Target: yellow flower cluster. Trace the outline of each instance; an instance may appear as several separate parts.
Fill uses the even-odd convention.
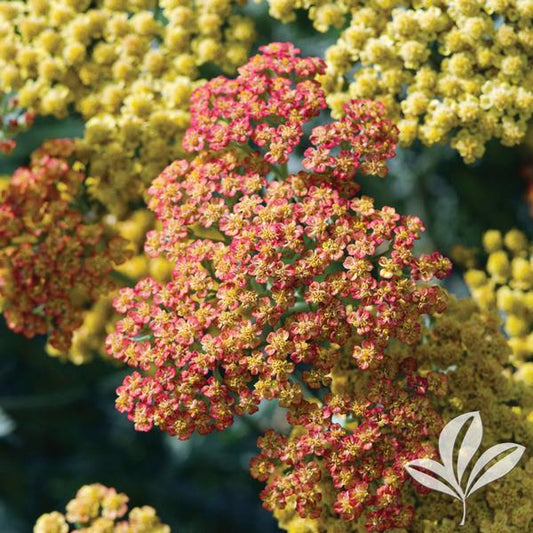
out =
[[[188,124],[188,100],[202,65],[213,64],[229,72],[245,61],[255,36],[253,22],[235,12],[241,0],[45,0],[0,1],[0,89],[17,92],[20,106],[31,108],[38,114],[64,117],[72,108],[80,113],[85,123],[85,132],[80,144],[80,152],[88,166],[90,191],[112,212],[124,217],[130,204],[140,200],[147,184],[172,160],[182,155],[180,146],[181,136]]]
[[[37,521],[34,527],[34,533],[67,533],[77,531],[82,531],[86,533],[171,533],[168,525],[162,524],[154,509],[150,506],[136,507],[130,510],[127,516],[129,498],[124,494],[100,484],[86,485],[79,489],[75,497],[67,505],[65,514],[56,511],[42,515]]]
[[[500,331],[498,317],[483,311],[471,300],[451,301],[448,311],[436,320],[434,326],[428,333],[424,343],[417,346],[414,354],[423,369],[448,368],[448,394],[438,398],[439,410],[447,421],[466,412],[479,410],[483,423],[483,434],[482,451],[499,442],[510,441],[526,446],[526,451],[516,468],[503,478],[487,486],[469,499],[467,523],[460,529],[466,533],[491,533],[496,532],[517,533],[530,530],[533,524],[533,507],[530,496],[533,491],[533,459],[530,454],[533,443],[533,392],[531,388],[516,382],[503,368],[509,357],[510,348]],[[434,492],[419,497],[420,506],[417,510],[418,519],[412,532],[428,533],[455,532],[461,516],[461,506],[459,502]]]
[[[533,444],[533,391],[504,373],[504,364],[508,360],[510,348],[500,331],[498,317],[481,311],[472,300],[452,300],[446,312],[435,319],[433,324],[425,330],[422,339],[415,347],[397,346],[398,355],[416,357],[421,373],[434,374],[435,369],[447,369],[447,390],[433,399],[444,420],[448,421],[463,413],[476,410],[480,412],[484,428],[482,450],[502,441],[512,441],[526,446],[526,453],[513,471],[503,478],[481,490],[469,499],[467,522],[461,529],[465,533],[517,533],[530,530],[533,522],[533,508],[530,496],[533,492],[533,459],[527,455]],[[416,508],[415,521],[409,529],[396,529],[401,533],[454,533],[461,519],[461,503],[437,492],[415,496],[411,487],[406,486],[406,496]],[[285,509],[274,512],[279,525],[290,533],[364,533],[363,520],[350,522],[340,520],[325,512],[320,519],[300,518],[295,510],[295,501],[289,501]],[[358,385],[357,371],[350,371],[350,365],[344,362],[333,376],[333,387],[345,392]],[[321,484],[322,498],[327,502],[333,499]]]
[[[483,269],[470,268],[464,277],[474,299],[483,310],[498,311],[504,316],[504,328],[513,352],[512,362],[520,369],[517,376],[533,384],[533,364],[524,362],[533,357],[533,246],[522,232],[515,229],[503,235],[498,230],[488,230],[483,237],[483,247],[489,256]]]
[[[152,212],[147,209],[138,209],[128,219],[119,222],[112,214],[108,216],[106,222],[112,232],[116,233],[128,241],[127,250],[131,250],[133,256],[125,262],[117,266],[113,275],[115,281],[121,286],[131,285],[148,275],[161,282],[170,280],[171,270],[170,263],[163,258],[149,258],[143,251],[144,242],[148,231],[152,230],[156,227],[155,218]],[[114,330],[116,322],[120,316],[113,310],[112,302],[118,291],[114,291],[102,297],[93,303],[90,309],[84,314],[82,326],[74,331],[71,347],[68,352],[60,352],[48,344],[46,350],[48,354],[73,363],[79,365],[89,362],[96,356],[107,357],[105,350],[105,337]]]
[[[328,70],[324,80],[330,106],[336,114],[341,114],[343,102],[350,98],[370,98],[380,100],[387,105],[390,115],[400,128],[400,139],[404,146],[409,145],[417,138],[427,145],[449,141],[468,164],[483,156],[485,143],[492,138],[498,138],[506,146],[518,144],[525,135],[527,122],[533,113],[533,2],[528,0],[269,0],[271,16],[286,22],[294,20],[296,9],[307,9],[317,31],[323,32],[332,27],[340,28],[347,24],[336,44],[329,48],[326,55]]]

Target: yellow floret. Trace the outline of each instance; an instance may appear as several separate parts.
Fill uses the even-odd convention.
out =
[[[530,386],[533,385],[533,362],[528,362],[522,364],[519,369],[516,373],[516,377],[519,381],[523,381],[525,384]]]
[[[527,333],[528,329],[528,325],[527,321],[520,317],[515,315],[509,315],[505,322],[505,328],[509,335],[514,337],[521,336]]]
[[[484,271],[475,269],[471,269],[466,272],[464,277],[467,284],[472,288],[479,288],[487,284],[488,279]]]
[[[508,279],[510,272],[510,265],[508,256],[506,252],[502,250],[500,250],[491,253],[488,258],[487,265],[487,270],[498,282],[503,283]]]
[[[484,248],[487,253],[491,253],[497,251],[501,249],[503,245],[503,241],[502,236],[500,231],[496,230],[489,230],[484,233],[482,242]]]
[[[533,270],[532,266],[528,260],[524,258],[520,257],[515,257],[511,263],[511,268],[513,280],[514,285],[519,288],[524,289],[529,289],[533,284]]]
[[[519,253],[526,250],[528,246],[528,242],[526,237],[524,233],[517,229],[513,229],[507,233],[504,238],[504,244],[511,252],[515,253]]]

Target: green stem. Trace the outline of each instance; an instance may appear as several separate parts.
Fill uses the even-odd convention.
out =
[[[124,285],[130,287],[134,287],[136,283],[136,281],[125,274],[116,270],[115,270],[111,272],[110,276],[112,280],[122,285]]]
[[[282,165],[276,165],[272,167],[272,170],[276,177],[281,181],[283,181],[287,179],[288,175],[288,164],[286,163]]]

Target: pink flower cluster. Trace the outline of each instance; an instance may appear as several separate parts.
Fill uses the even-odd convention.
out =
[[[301,517],[320,518],[322,523],[327,523],[327,519],[353,521],[364,515],[367,529],[371,531],[382,531],[410,526],[415,509],[404,501],[404,484],[408,477],[402,465],[417,457],[433,457],[434,451],[428,442],[437,435],[442,427],[442,417],[437,413],[432,397],[442,393],[443,377],[435,372],[429,379],[418,376],[416,361],[410,357],[398,357],[376,371],[363,373],[358,380],[339,387],[338,382],[355,374],[348,355],[343,353],[333,374],[339,373],[334,393],[326,395],[321,402],[306,405],[305,416],[291,417],[291,421],[299,426],[287,437],[270,431],[258,441],[261,453],[250,462],[252,476],[267,483],[262,496],[267,509],[274,511],[291,504]]]
[[[216,78],[196,90],[191,97],[191,125],[184,138],[183,145],[187,151],[221,150],[233,144],[262,148],[266,162],[273,165],[287,163],[291,153],[302,141],[304,126],[326,108],[325,94],[316,77],[325,72],[325,63],[319,58],[300,58],[298,49],[289,43],[275,43],[261,48],[262,53],[251,58],[249,62],[240,68],[237,79]],[[366,174],[386,175],[385,161],[393,156],[397,137],[396,127],[385,118],[382,104],[365,101],[355,101],[345,107],[346,114],[343,118],[328,125],[315,127],[308,140],[312,146],[305,151],[304,167],[317,173],[332,172],[338,178],[352,178],[359,165]]]
[[[0,301],[8,327],[29,337],[40,334],[49,334],[49,344],[62,352],[69,349],[73,332],[82,322],[84,305],[116,286],[108,276],[115,266],[129,256],[122,238],[105,235],[105,226],[95,217],[96,213],[85,213],[80,203],[83,197],[85,175],[80,166],[72,162],[75,152],[75,143],[69,139],[49,140],[33,153],[30,165],[16,170],[7,188],[0,193]]]
[[[184,138],[183,145],[187,151],[196,152],[206,149],[220,150],[232,143],[245,143],[249,140],[268,151],[265,158],[269,163],[285,163],[290,153],[302,138],[304,124],[326,107],[324,92],[314,77],[325,72],[325,63],[317,58],[298,58],[298,50],[288,43],[277,43],[261,49],[263,53],[255,56],[245,65],[239,69],[239,76],[235,79],[228,79],[222,76],[216,78],[196,90],[191,98],[191,125]]]
[[[385,175],[387,159],[394,155],[397,130],[385,117],[381,104],[364,101],[349,102],[344,119],[314,128],[307,137],[306,125],[324,106],[324,94],[315,78],[324,69],[321,60],[301,58],[291,44],[273,44],[240,69],[237,80],[215,79],[198,89],[193,97],[191,126],[183,142],[189,151],[198,151],[192,161],[179,160],[167,167],[151,186],[149,207],[156,213],[161,229],[148,234],[146,249],[151,256],[163,255],[173,263],[172,280],[164,284],[145,278],[133,288],[121,289],[114,306],[123,317],[107,340],[108,352],[135,369],[118,389],[117,408],[128,415],[138,430],[147,431],[155,426],[182,439],[227,428],[235,416],[256,411],[261,400],[278,400],[292,425],[306,428],[309,443],[293,445],[290,460],[267,447],[253,472],[264,480],[284,461],[297,471],[264,492],[267,505],[307,489],[301,515],[320,513],[320,506],[310,487],[320,472],[307,459],[310,454],[327,456],[341,494],[335,508],[343,518],[352,519],[359,510],[353,491],[378,478],[379,466],[366,478],[357,479],[356,470],[340,467],[350,454],[344,449],[362,450],[361,461],[376,450],[389,453],[384,464],[393,469],[420,444],[420,432],[430,432],[431,419],[419,416],[420,403],[402,402],[401,415],[413,420],[407,429],[399,421],[395,406],[402,393],[386,405],[375,399],[394,381],[387,349],[390,342],[414,343],[418,340],[421,315],[445,309],[444,291],[428,282],[446,275],[451,263],[439,254],[415,256],[412,247],[424,229],[419,218],[399,215],[391,207],[377,208],[370,197],[357,197],[356,171]],[[331,392],[331,373],[346,356],[363,374],[376,377],[365,403],[356,407],[355,399]],[[286,164],[291,153],[308,144],[302,170],[288,175]],[[364,421],[357,431],[345,431],[331,417],[356,414]],[[412,380],[405,386],[417,399],[425,385]],[[291,447],[290,439],[268,436],[280,444],[279,453]],[[380,507],[397,496],[380,495]],[[388,436],[385,444],[377,445],[382,433]],[[396,464],[390,455],[398,451]]]

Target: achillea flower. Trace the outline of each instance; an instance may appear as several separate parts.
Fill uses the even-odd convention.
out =
[[[402,465],[410,455],[431,457],[444,423],[469,410],[480,410],[484,426],[483,448],[489,447],[503,440],[520,443],[530,450],[533,439],[531,390],[516,382],[503,372],[510,350],[505,338],[499,330],[497,318],[481,311],[472,300],[451,300],[446,311],[423,329],[419,342],[411,346],[396,343],[389,347],[387,380],[382,389],[374,388],[379,379],[365,375],[346,354],[341,357],[332,373],[332,392],[351,398],[347,408],[338,410],[339,425],[317,430],[297,426],[288,437],[269,432],[259,440],[261,452],[252,462],[252,475],[267,482],[263,495],[266,507],[273,510],[281,527],[291,533],[302,531],[336,531],[359,533],[397,528],[398,532],[428,533],[454,530],[461,518],[462,508],[439,493],[431,492],[407,479]],[[525,456],[509,475],[481,492],[470,509],[467,526],[473,531],[490,531],[490,525],[504,519],[506,532],[517,533],[529,529],[533,519],[529,495],[533,489],[531,473],[533,460]]]
[[[113,215],[106,215],[103,220],[107,232],[118,235],[126,241],[125,249],[131,257],[115,267],[111,275],[116,287],[131,286],[141,279],[149,275],[160,281],[167,281],[170,277],[170,264],[163,258],[150,258],[143,251],[146,233],[155,227],[155,217],[152,212],[146,209],[137,209],[131,216],[119,222]],[[96,357],[108,358],[105,349],[105,340],[107,335],[114,331],[119,315],[114,311],[112,302],[117,293],[116,289],[102,295],[94,302],[89,309],[83,311],[83,324],[73,332],[71,345],[67,351],[60,351],[48,344],[45,349],[49,355],[80,365],[91,361]]]
[[[309,143],[326,154],[324,164],[307,163],[307,169],[288,175],[285,164],[295,147],[306,140],[302,126],[324,106],[323,93],[314,77],[324,67],[318,59],[301,59],[292,44],[275,44],[261,49],[262,54],[251,59],[235,80],[216,79],[200,88],[193,98],[191,127],[184,138],[188,150],[201,150],[191,162],[176,160],[152,183],[149,207],[155,212],[162,229],[148,235],[146,250],[152,255],[163,254],[173,265],[172,280],[164,284],[147,277],[132,288],[121,289],[114,306],[124,317],[107,340],[108,352],[136,369],[118,389],[117,409],[126,412],[138,430],[147,431],[154,426],[186,440],[195,431],[206,433],[231,426],[234,416],[254,412],[262,399],[277,399],[289,412],[290,423],[319,427],[336,413],[336,396],[319,408],[309,397],[309,390],[318,391],[331,383],[330,373],[345,351],[358,367],[380,375],[388,365],[384,352],[392,338],[407,343],[417,342],[420,315],[444,309],[444,291],[426,283],[449,272],[450,262],[438,254],[416,257],[411,249],[424,228],[419,218],[399,215],[391,208],[377,209],[370,198],[356,196],[358,185],[353,181],[356,171],[385,173],[385,161],[394,154],[396,132],[378,103],[355,101],[349,104],[345,118],[311,131]],[[293,103],[297,102],[289,134],[283,125]]]
[[[114,284],[108,276],[116,265],[128,258],[124,238],[106,234],[104,225],[99,221],[96,207],[85,204],[84,189],[85,175],[81,164],[73,161],[75,146],[71,139],[46,141],[42,147],[33,153],[30,166],[19,168],[14,174],[10,183],[0,194],[0,302],[8,327],[29,337],[39,334],[47,334],[50,345],[59,350],[68,350],[74,329],[79,328],[84,307],[113,288]]]
[[[221,150],[233,144],[247,146],[249,151],[255,147],[259,147],[266,163],[273,165],[284,165],[295,147],[301,143],[304,125],[326,107],[324,91],[315,79],[325,71],[325,63],[318,58],[300,58],[298,49],[287,43],[275,43],[261,49],[263,53],[254,57],[238,70],[239,76],[234,80],[219,77],[198,88],[191,97],[191,127],[187,130],[183,143],[186,151]],[[314,128],[309,138],[311,146],[306,150],[303,165],[306,170],[333,175],[339,182],[350,181],[359,166],[364,173],[382,175],[386,174],[385,161],[393,156],[397,137],[396,127],[383,117],[384,111],[382,104],[358,100],[345,105],[345,117],[328,125]]]
[[[34,113],[30,111],[24,111],[18,107],[18,100],[13,97],[8,97],[0,88],[0,154],[10,154],[17,144],[13,137],[18,133],[27,129],[33,124],[34,118]]]
[[[343,103],[351,98],[369,98],[381,100],[387,107],[389,117],[399,125],[401,144],[408,146],[417,138],[427,145],[449,141],[468,164],[483,156],[486,143],[494,137],[507,146],[517,145],[524,138],[528,121],[533,113],[533,78],[530,66],[533,59],[533,9],[529,0],[507,1],[440,0],[435,2],[383,2],[347,0],[331,1],[303,0],[268,0],[271,15],[284,22],[294,21],[296,9],[306,9],[317,31],[324,32],[331,27],[344,28],[338,41],[326,51],[327,70],[324,80],[329,104],[337,116],[341,116]],[[353,71],[351,79],[345,76]]]
[[[34,527],[34,533],[67,533],[81,530],[87,533],[99,533],[103,532],[116,533],[170,533],[170,527],[162,523],[151,506],[135,507],[128,511],[128,496],[115,490],[100,484],[93,484],[81,487],[74,498],[67,504],[65,515],[56,511],[42,515],[37,521]]]
[[[389,377],[383,372],[371,377],[341,356],[344,366],[342,376],[356,374],[358,383],[370,385],[365,390],[342,386],[342,393],[325,399],[325,406],[333,404],[338,423],[326,417],[314,415],[312,423],[300,425],[287,437],[269,432],[257,442],[261,453],[250,462],[252,476],[268,484],[261,495],[265,507],[281,517],[281,525],[285,527],[283,516],[295,516],[317,522],[319,531],[334,531],[333,524],[345,531],[359,530],[378,531],[411,526],[415,510],[410,501],[405,501],[404,486],[407,476],[403,467],[406,462],[417,457],[434,455],[430,439],[434,438],[442,427],[442,418],[431,403],[426,382],[416,375],[416,367],[403,377],[399,368],[395,377],[390,370]],[[410,362],[406,359],[394,362],[401,367]],[[423,383],[425,387],[414,387],[412,381]],[[312,410],[320,413],[322,408],[317,403]]]
[[[484,267],[480,269],[474,268],[467,270],[464,277],[474,299],[484,311],[499,311],[504,317],[504,328],[513,351],[512,363],[517,367],[533,356],[533,248],[525,234],[515,228],[503,235],[498,230],[488,230],[483,237],[483,247],[488,256]]]
[[[533,397],[531,387],[515,381],[506,370],[511,351],[506,338],[501,331],[498,316],[480,308],[473,300],[458,300],[451,302],[446,312],[436,320],[432,327],[423,332],[424,342],[414,347],[413,356],[419,363],[421,375],[438,369],[446,369],[447,381],[447,393],[436,398],[436,408],[447,421],[467,411],[479,411],[483,420],[483,450],[502,441],[516,442],[526,447],[525,455],[514,469],[506,476],[483,489],[468,510],[468,523],[473,531],[489,532],[495,524],[504,523],[503,530],[510,533],[520,533],[531,528],[533,521],[533,511],[529,495],[533,490],[533,461],[531,454],[533,443]],[[459,524],[462,509],[459,502],[455,505],[433,493],[420,497],[414,533],[440,531],[446,523]]]
[[[87,184],[93,197],[105,205],[110,212],[125,216],[133,203],[139,203],[147,186],[168,163],[183,154],[180,145],[181,137],[188,125],[188,100],[199,76],[199,67],[209,63],[230,72],[246,61],[255,33],[253,21],[237,13],[241,0],[204,0],[195,2],[170,0],[99,0],[95,2],[73,2],[69,0],[33,1],[10,1],[0,1],[0,89],[17,93],[21,105],[31,107],[40,115],[66,116],[71,105],[85,121],[85,131],[79,146],[90,177]]]

